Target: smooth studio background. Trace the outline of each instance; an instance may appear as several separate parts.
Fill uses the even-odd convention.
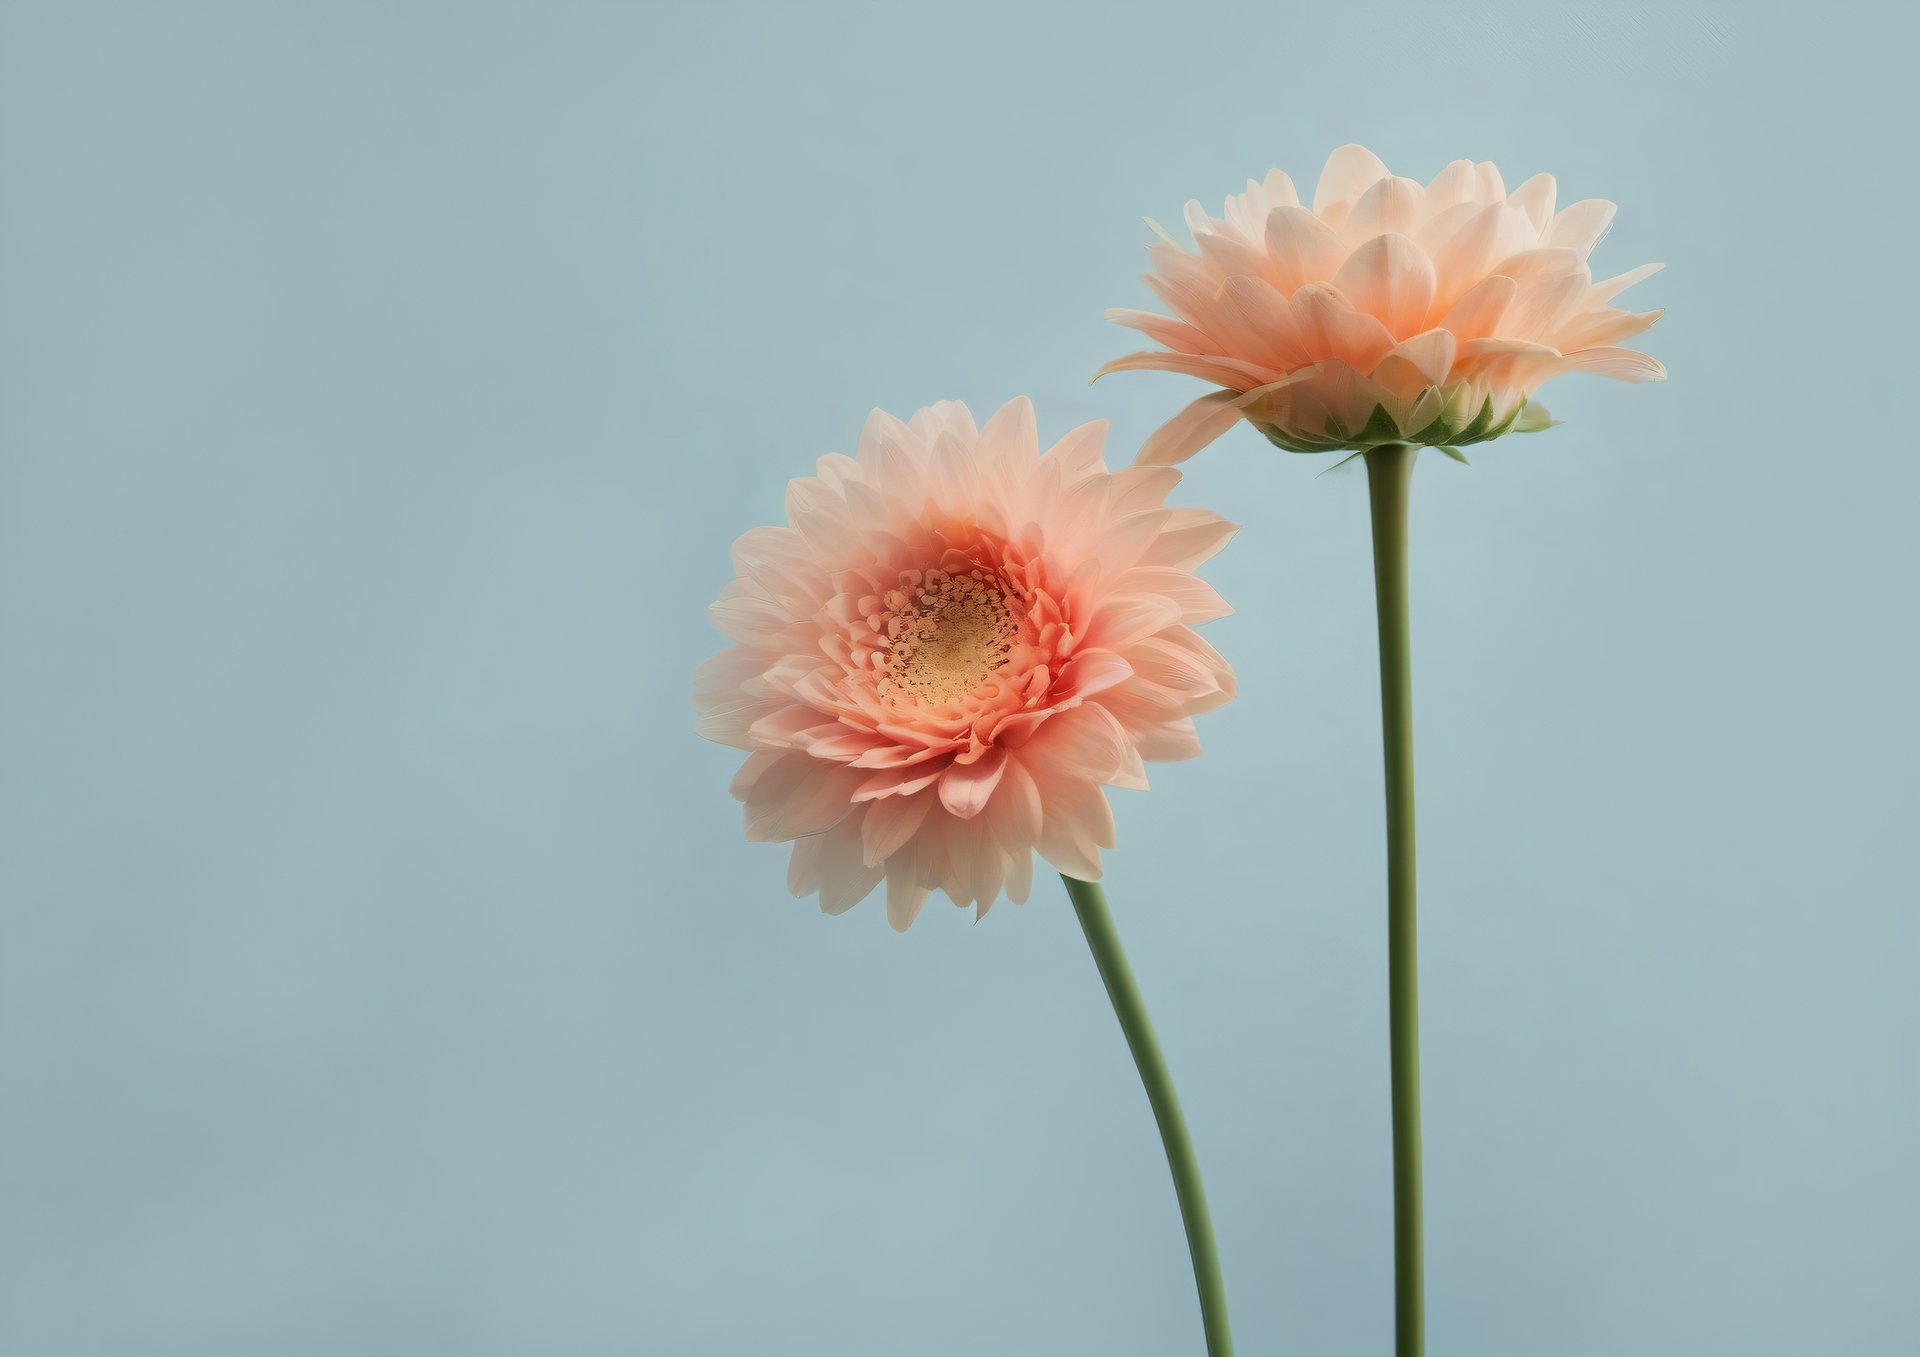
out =
[[[1911,37],[1832,4],[1787,21],[1745,7],[828,6],[4,5],[0,30],[0,1351],[43,1357],[538,1353],[740,1357],[1198,1353],[1198,1322],[1170,1184],[1126,1052],[1057,883],[978,925],[938,903],[902,938],[874,904],[831,920],[783,891],[785,850],[740,842],[728,751],[695,740],[687,692],[735,534],[779,516],[784,480],[854,440],[867,407],[1034,395],[1045,436],[1105,416],[1116,462],[1200,387],[1166,375],[1084,378],[1131,342],[1101,311],[1142,302],[1145,227],[1279,164],[1309,185],[1332,146],[1359,139],[1423,179],[1463,154],[1623,205],[1598,267],[1669,262],[1635,297],[1671,312],[1647,340],[1674,376],[1650,389],[1568,378],[1549,394],[1566,427],[1421,465],[1414,498],[1431,1346],[1437,1357],[1910,1355],[1917,1320],[1915,718],[1912,188],[1904,123]],[[1200,1141],[1245,1354],[1384,1353],[1391,1329],[1379,754],[1364,476],[1278,453],[1241,429],[1195,463],[1177,495],[1246,524],[1210,575],[1241,611],[1209,632],[1240,669],[1241,698],[1203,724],[1210,755],[1122,796],[1109,887]]]

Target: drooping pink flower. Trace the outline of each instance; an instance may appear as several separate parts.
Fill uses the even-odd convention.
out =
[[[1097,373],[1155,368],[1197,376],[1223,388],[1192,403],[1151,438],[1138,460],[1152,465],[1181,462],[1243,417],[1283,449],[1306,452],[1404,442],[1453,447],[1552,423],[1531,395],[1546,380],[1565,371],[1587,371],[1628,381],[1659,380],[1666,374],[1658,360],[1618,345],[1652,325],[1662,312],[1628,313],[1611,306],[1618,294],[1660,269],[1656,263],[1595,283],[1586,260],[1616,214],[1613,202],[1588,198],[1556,211],[1556,180],[1540,173],[1509,193],[1493,164],[1453,161],[1427,185],[1393,175],[1372,152],[1349,144],[1330,156],[1309,206],[1301,205],[1291,180],[1277,169],[1228,202],[1220,220],[1190,201],[1185,212],[1196,250],[1189,253],[1161,230],[1148,282],[1175,317],[1124,309],[1107,313],[1165,347],[1112,361]]]
[[[1212,512],[1164,505],[1179,473],[1165,467],[1108,471],[1101,458],[1104,423],[1081,425],[1041,455],[1031,406],[1023,397],[1004,406],[979,430],[962,404],[938,403],[904,422],[876,409],[852,458],[832,453],[787,487],[788,526],[755,528],[734,544],[736,574],[710,612],[733,645],[702,666],[694,682],[702,735],[750,752],[733,784],[750,840],[794,841],[788,886],[840,914],[887,880],[888,920],[905,930],[934,888],[983,914],[999,895],[1026,900],[1035,850],[1062,872],[1097,880],[1115,829],[1103,786],[1145,787],[1143,760],[1187,759],[1200,751],[1191,718],[1233,696],[1232,669],[1190,626],[1230,611],[1195,571],[1235,530]]]

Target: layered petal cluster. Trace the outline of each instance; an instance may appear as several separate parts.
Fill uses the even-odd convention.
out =
[[[1151,439],[1139,459],[1148,464],[1178,463],[1244,417],[1277,445],[1295,451],[1358,449],[1399,441],[1454,447],[1551,423],[1531,393],[1562,372],[1587,371],[1633,382],[1664,378],[1660,362],[1620,344],[1650,327],[1662,313],[1616,310],[1614,298],[1661,267],[1653,263],[1595,283],[1587,258],[1614,218],[1615,204],[1592,198],[1557,209],[1554,177],[1538,174],[1509,193],[1493,164],[1453,161],[1427,185],[1395,176],[1367,149],[1348,144],[1331,155],[1308,206],[1301,203],[1291,180],[1277,169],[1228,202],[1220,219],[1189,202],[1190,252],[1160,229],[1148,282],[1174,316],[1118,309],[1108,315],[1165,347],[1120,358],[1100,370],[1159,369],[1195,375],[1222,388],[1193,403]]]
[[[979,430],[964,405],[942,402],[904,421],[875,410],[852,457],[832,453],[787,488],[788,526],[753,529],[734,544],[736,575],[710,612],[733,645],[702,666],[694,682],[701,734],[749,752],[733,786],[750,840],[794,841],[788,886],[839,914],[886,880],[889,922],[905,930],[935,888],[983,914],[999,895],[1026,900],[1036,850],[1063,873],[1096,880],[1115,829],[1103,786],[1145,787],[1143,760],[1182,760],[1199,752],[1192,717],[1231,698],[1233,671],[1191,626],[1230,611],[1195,571],[1235,530],[1213,512],[1165,506],[1178,472],[1152,466],[1109,472],[1101,458],[1104,423],[1082,425],[1041,454],[1031,407],[1023,397],[1003,407]]]

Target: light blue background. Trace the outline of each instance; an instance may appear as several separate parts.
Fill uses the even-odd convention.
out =
[[[727,751],[695,740],[687,695],[733,535],[779,516],[784,480],[853,441],[866,409],[1033,394],[1045,436],[1105,416],[1116,462],[1199,388],[1174,376],[1085,377],[1130,342],[1101,311],[1141,303],[1144,227],[1278,164],[1309,184],[1332,146],[1360,139],[1411,175],[1467,154],[1623,205],[1596,265],[1670,264],[1634,297],[1671,312],[1646,341],[1674,373],[1656,388],[1569,378],[1549,393],[1564,429],[1421,465],[1414,504],[1431,1344],[1435,1357],[1898,1356],[1916,1351],[1916,1177],[1915,618],[1911,32],[1836,4],[1781,17],[1744,6],[618,6],[4,5],[0,37],[0,1351],[80,1357],[541,1353],[750,1357],[1199,1352],[1197,1316],[1170,1185],[1129,1061],[1057,883],[978,925],[940,905],[899,938],[874,902],[837,921],[785,896],[783,849],[740,842]],[[1241,698],[1202,725],[1211,754],[1122,797],[1109,889],[1198,1133],[1244,1354],[1387,1352],[1390,1272],[1377,714],[1364,482],[1234,432],[1175,493],[1246,524],[1210,575],[1241,611],[1209,632],[1240,670]]]

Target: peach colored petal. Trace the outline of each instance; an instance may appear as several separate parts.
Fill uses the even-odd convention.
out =
[[[1330,156],[1317,183],[1313,205],[1314,212],[1323,216],[1331,204],[1353,202],[1378,181],[1390,177],[1390,171],[1372,151],[1356,144],[1347,144],[1336,149]]]
[[[1598,305],[1607,303],[1629,288],[1661,271],[1665,265],[1661,263],[1649,263],[1595,284],[1589,299],[1590,304]]]
[[[1170,371],[1203,378],[1220,385],[1239,388],[1262,384],[1274,379],[1279,374],[1273,369],[1245,359],[1223,356],[1142,351],[1110,361],[1095,373],[1095,379],[1120,371],[1147,370]]]
[[[1508,199],[1510,205],[1524,213],[1533,226],[1536,233],[1543,232],[1553,217],[1558,183],[1551,174],[1541,173],[1530,178],[1512,193]]]
[[[1234,398],[1236,391],[1212,392],[1195,400],[1151,435],[1138,454],[1138,465],[1171,465],[1184,461],[1231,428],[1242,416],[1241,408]]]
[[[1118,308],[1107,310],[1106,320],[1135,329],[1166,348],[1185,353],[1205,353],[1210,351],[1211,342],[1205,333],[1185,322],[1148,312]]]
[[[1458,205],[1480,201],[1475,195],[1478,187],[1478,179],[1473,161],[1465,159],[1451,161],[1427,186],[1426,202],[1429,213],[1439,213]]]
[[[1288,297],[1305,284],[1330,278],[1344,258],[1348,247],[1341,235],[1313,213],[1300,207],[1284,207],[1275,210],[1267,220],[1264,238],[1273,282]]]
[[[1566,353],[1591,347],[1617,345],[1622,341],[1644,332],[1660,319],[1664,310],[1642,313],[1607,311],[1581,315],[1566,324],[1554,340],[1555,346]]]
[[[1403,235],[1389,233],[1368,239],[1342,264],[1331,281],[1352,307],[1380,321],[1394,338],[1405,338],[1423,329],[1436,284],[1434,267],[1423,250]]]
[[[1309,284],[1290,299],[1301,331],[1303,347],[1318,360],[1337,359],[1358,370],[1368,370],[1394,346],[1394,335],[1379,318],[1356,308],[1331,284]]]
[[[1638,351],[1617,347],[1603,346],[1590,348],[1568,355],[1565,361],[1565,369],[1591,372],[1630,382],[1639,382],[1664,380],[1667,369],[1656,359]]]
[[[1416,181],[1400,177],[1387,177],[1376,182],[1357,201],[1342,225],[1345,239],[1358,243],[1385,234],[1410,235],[1423,218],[1425,191]]]
[[[1511,278],[1496,274],[1483,279],[1453,301],[1439,320],[1439,327],[1453,333],[1458,344],[1491,335],[1499,325],[1507,309],[1518,294],[1518,284]]]
[[[986,757],[971,763],[957,763],[947,769],[939,782],[940,800],[949,812],[960,819],[971,819],[982,811],[1004,773],[1008,757],[1005,749],[995,749]]]
[[[1585,254],[1591,251],[1610,227],[1617,210],[1615,203],[1600,199],[1588,199],[1573,204],[1557,214],[1542,238],[1543,245],[1572,248]]]
[[[1424,331],[1398,343],[1383,362],[1398,358],[1404,361],[1430,385],[1437,385],[1444,382],[1452,369],[1459,341],[1452,331],[1443,327]]]

